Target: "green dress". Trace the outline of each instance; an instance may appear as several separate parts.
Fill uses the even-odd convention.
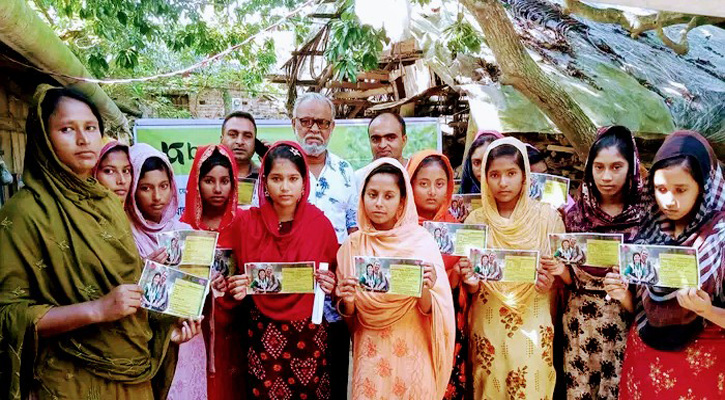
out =
[[[23,179],[26,185],[0,209],[0,358],[0,399],[25,399],[31,396],[40,399],[142,399],[162,398],[170,383],[175,365],[176,347],[170,345],[170,334],[177,319],[152,317],[144,310],[114,322],[91,325],[49,338],[39,338],[35,324],[53,307],[92,301],[108,293],[116,286],[138,282],[142,264],[132,237],[129,223],[117,198],[93,179],[82,180],[57,159],[40,118],[42,100],[51,87],[42,84],[36,93],[34,106],[30,109],[27,126],[27,146]]]

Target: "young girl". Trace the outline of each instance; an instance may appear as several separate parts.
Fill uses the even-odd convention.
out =
[[[723,375],[725,368],[725,294],[723,287],[725,271],[725,185],[721,168],[711,148],[705,139],[697,133],[684,131],[670,134],[657,153],[651,170],[647,190],[655,200],[648,217],[644,222],[635,243],[681,246],[692,246],[698,249],[701,289],[691,288],[677,290],[641,285],[635,286],[635,294],[629,291],[619,275],[614,273],[607,275],[604,284],[610,296],[635,313],[635,322],[630,332],[626,349],[620,388],[620,399],[639,399],[645,393],[664,399],[695,398],[724,398]]]
[[[473,366],[474,399],[552,398],[556,376],[553,365],[553,326],[550,310],[551,302],[550,289],[554,279],[548,271],[549,266],[542,261],[536,284],[530,283],[480,282],[474,274],[467,259],[461,259],[461,270],[467,286],[474,295],[469,313],[471,357]],[[525,145],[514,138],[505,138],[494,141],[487,150],[482,172],[482,208],[476,210],[467,218],[466,223],[485,224],[489,227],[488,246],[492,248],[507,249],[538,250],[543,256],[551,253],[548,234],[564,232],[564,226],[558,214],[552,207],[529,198],[530,170]]]
[[[237,165],[231,152],[222,145],[199,146],[190,172],[186,194],[186,206],[180,220],[197,230],[215,231],[219,233],[217,244],[218,252],[215,258],[231,256],[220,249],[231,249],[234,245],[235,240],[233,228],[237,213]],[[244,379],[243,370],[236,367],[244,355],[241,344],[243,324],[232,325],[232,317],[229,311],[232,305],[226,302],[220,293],[212,293],[208,301],[204,314],[208,316],[202,325],[208,354],[207,381],[207,394],[209,400],[233,399],[239,397],[234,387]]]
[[[27,151],[25,158],[24,187],[0,209],[0,356],[2,363],[0,378],[0,399],[143,399],[164,398],[173,374],[176,347],[169,342],[181,343],[193,337],[199,326],[191,320],[178,325],[176,320],[140,309],[144,289],[135,284],[141,274],[142,264],[132,238],[128,222],[118,204],[118,198],[91,179],[102,145],[103,121],[96,106],[82,94],[70,88],[56,88],[41,84],[36,92],[26,121]]]
[[[352,234],[343,244],[338,254],[338,308],[342,316],[348,319],[353,335],[353,398],[382,398],[443,399],[451,374],[455,336],[454,313],[450,288],[438,247],[427,230],[419,226],[412,189],[406,171],[398,161],[390,158],[381,158],[372,163],[362,185],[358,216],[359,231]],[[354,260],[355,256],[414,258],[423,260],[423,288],[421,298],[370,292],[358,288]]]
[[[447,222],[453,223],[457,222],[449,210],[454,190],[453,170],[447,157],[435,151],[425,150],[413,155],[408,164],[407,171],[411,178],[412,189],[420,224],[426,221]],[[458,265],[459,257],[443,255],[443,259],[453,296],[456,324],[456,335],[453,371],[450,378],[446,392],[446,399],[462,399],[470,390],[470,376],[465,365],[468,353],[467,316],[468,293],[461,288],[460,269]],[[452,251],[453,243],[448,246]]]
[[[234,230],[235,242],[234,250],[239,266],[252,262],[297,262],[314,261],[317,267],[322,263],[328,263],[330,271],[315,271],[316,280],[325,293],[330,294],[335,286],[334,272],[336,265],[335,257],[339,246],[334,229],[322,212],[307,201],[310,189],[309,170],[303,151],[298,144],[290,142],[278,142],[269,149],[262,161],[258,190],[260,194],[260,207],[242,211]],[[247,398],[261,398],[330,399],[330,382],[327,355],[327,323],[324,319],[319,326],[311,322],[314,294],[267,294],[255,296],[236,310],[236,316],[248,321],[246,372]],[[239,302],[246,296],[252,277],[240,272],[227,280],[227,287],[218,287]]]
[[[132,170],[129,158],[129,146],[114,140],[106,144],[101,150],[99,154],[99,161],[93,171],[93,176],[104,186],[116,194],[120,199],[123,207],[127,198],[132,181]]]
[[[160,245],[156,235],[167,231],[192,228],[187,224],[180,222],[176,216],[178,205],[178,191],[174,180],[172,166],[165,155],[147,144],[138,143],[130,148],[130,159],[134,173],[134,177],[129,198],[126,204],[126,211],[130,218],[133,235],[139,252],[142,258],[164,263],[169,262],[169,256],[165,248]],[[205,370],[206,362],[206,353],[203,337],[199,335],[179,348],[179,358],[168,399],[206,399],[207,386]]]
[[[480,182],[481,178],[481,168],[484,155],[489,145],[495,140],[504,137],[499,132],[483,130],[478,132],[468,151],[466,160],[464,162],[459,193],[464,194],[477,194],[481,192]]]
[[[619,302],[607,300],[604,288],[604,276],[612,269],[591,267],[572,262],[565,266],[559,263],[553,273],[560,276],[569,289],[568,299],[564,307],[563,324],[564,340],[563,383],[569,399],[587,396],[594,398],[617,398],[628,325],[632,318]],[[638,230],[646,211],[641,195],[640,164],[633,134],[626,128],[619,125],[600,129],[596,142],[591,147],[585,168],[585,174],[577,202],[565,216],[565,224],[568,232],[620,233],[624,235],[624,241],[630,244]],[[570,260],[578,256],[573,251]]]

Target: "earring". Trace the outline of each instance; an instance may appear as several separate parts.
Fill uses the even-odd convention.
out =
[[[266,197],[270,197],[267,187],[266,189],[265,187],[264,192],[264,196]]]

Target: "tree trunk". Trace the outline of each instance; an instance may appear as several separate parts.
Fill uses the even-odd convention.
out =
[[[492,51],[502,72],[501,82],[515,88],[541,109],[560,130],[576,150],[581,160],[585,160],[595,138],[596,126],[573,99],[555,82],[545,74],[527,52],[504,8],[499,0],[463,0],[463,3],[476,19],[483,30],[488,46]]]

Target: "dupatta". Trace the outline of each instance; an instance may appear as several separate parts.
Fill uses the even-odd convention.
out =
[[[295,262],[314,261],[317,268],[322,261],[328,263],[331,271],[335,271],[336,263],[335,257],[339,246],[334,229],[321,210],[308,202],[308,194],[310,190],[309,169],[303,149],[296,142],[282,141],[274,144],[267,152],[261,163],[257,192],[260,193],[259,206],[240,212],[239,221],[235,226],[235,253],[240,269],[245,263],[256,262]],[[266,177],[269,172],[264,169],[266,159],[275,148],[283,145],[291,147],[305,159],[305,171],[300,171],[304,182],[304,191],[296,209],[291,229],[287,232],[280,233],[278,216],[270,200],[266,195]],[[269,318],[282,321],[300,320],[311,317],[314,298],[314,294],[278,294],[251,296],[258,309]]]
[[[432,156],[436,156],[444,163],[448,178],[448,184],[445,202],[441,206],[432,220],[436,222],[445,222],[456,223],[457,219],[450,213],[451,202],[455,187],[455,183],[453,179],[454,175],[453,169],[448,158],[441,153],[433,150],[423,150],[413,155],[410,159],[407,166],[407,172],[410,177],[412,185],[412,180],[421,163],[427,158]],[[424,218],[419,216],[419,225],[426,221]]]
[[[610,125],[599,129],[596,141],[589,153],[585,169],[586,173],[580,189],[579,196],[574,206],[565,215],[565,224],[568,232],[623,233],[625,242],[633,240],[647,211],[646,204],[642,199],[643,185],[640,172],[640,159],[634,137],[631,133],[625,136],[623,132],[615,132]],[[596,185],[592,176],[592,166],[595,156],[593,149],[595,144],[608,135],[620,135],[623,139],[631,142],[634,150],[634,164],[629,166],[629,187],[623,188],[623,197],[625,201],[625,207],[620,215],[612,216],[603,211],[596,195]]]
[[[712,148],[704,137],[693,131],[678,131],[669,135],[655,156],[653,167],[665,160],[680,156],[687,156],[701,168],[705,182],[704,193],[695,216],[679,237],[674,237],[674,224],[664,216],[654,199],[653,176],[650,176],[647,189],[651,203],[648,217],[635,241],[638,244],[652,244],[678,246],[692,246],[698,249],[700,271],[701,289],[710,294],[714,304],[725,305],[725,291],[723,287],[725,276],[725,183],[722,170]],[[676,299],[677,290],[655,287],[637,286],[637,301],[636,320],[638,332],[643,341],[652,347],[663,350],[677,350],[690,343],[703,328],[705,322],[693,312],[680,307]]]
[[[474,175],[471,158],[476,149],[471,146],[469,149],[464,162],[461,178],[461,183],[459,193],[464,194],[477,194],[481,192],[481,185]],[[481,130],[476,135],[473,142],[484,136],[489,136],[495,139],[500,139],[504,137],[501,133],[493,130]]]
[[[531,173],[525,144],[515,138],[508,137],[494,141],[489,147],[485,154],[482,166],[484,177],[486,164],[492,150],[502,145],[512,145],[522,154],[525,168],[525,181],[518,201],[510,218],[500,217],[494,196],[487,184],[486,179],[481,180],[482,190],[482,207],[473,211],[466,220],[466,223],[488,224],[488,248],[506,249],[539,250],[542,256],[551,254],[550,244],[548,234],[564,232],[564,225],[557,211],[549,205],[532,199],[527,195],[531,182]],[[525,305],[535,292],[535,284],[526,283],[484,282],[483,286],[500,300],[511,310],[519,314],[525,312]]]
[[[176,320],[156,318],[143,310],[114,322],[86,326],[51,338],[39,339],[35,326],[50,308],[96,300],[120,285],[138,282],[142,266],[128,223],[116,196],[91,178],[83,180],[60,161],[54,152],[42,116],[42,102],[48,92],[56,89],[43,84],[37,88],[27,121],[26,130],[28,139],[23,178],[26,185],[0,209],[0,338],[0,365],[4,366],[0,379],[0,398],[27,398],[40,349],[50,346],[79,366],[104,379],[131,384],[146,382],[160,376],[155,388],[159,397],[167,390],[174,368],[175,352],[169,351],[170,335]]]
[[[133,170],[133,182],[125,206],[128,217],[131,221],[131,227],[134,239],[141,257],[146,258],[160,247],[155,234],[167,231],[179,229],[189,229],[188,225],[179,221],[176,217],[178,206],[178,190],[173,173],[173,169],[166,155],[146,143],[138,143],[130,147],[129,156]],[[135,197],[141,175],[141,170],[144,163],[151,157],[160,158],[166,165],[168,169],[172,194],[169,203],[164,211],[160,223],[147,221],[138,207]]]
[[[358,207],[358,225],[360,229],[348,237],[341,247],[337,256],[338,264],[338,278],[355,276],[354,256],[368,256],[422,259],[435,265],[437,280],[430,292],[432,300],[431,316],[433,368],[436,374],[437,399],[443,397],[452,369],[455,329],[453,301],[449,284],[438,247],[429,232],[418,224],[418,217],[408,173],[397,160],[390,158],[382,158],[372,162],[359,189],[361,198]],[[362,189],[369,173],[379,166],[386,163],[400,170],[405,178],[406,190],[405,207],[401,216],[392,229],[385,231],[378,231],[365,213]],[[388,294],[375,293],[357,290],[355,300],[356,311],[355,317],[362,326],[369,329],[379,330],[394,324],[410,312],[417,312],[417,298]]]

